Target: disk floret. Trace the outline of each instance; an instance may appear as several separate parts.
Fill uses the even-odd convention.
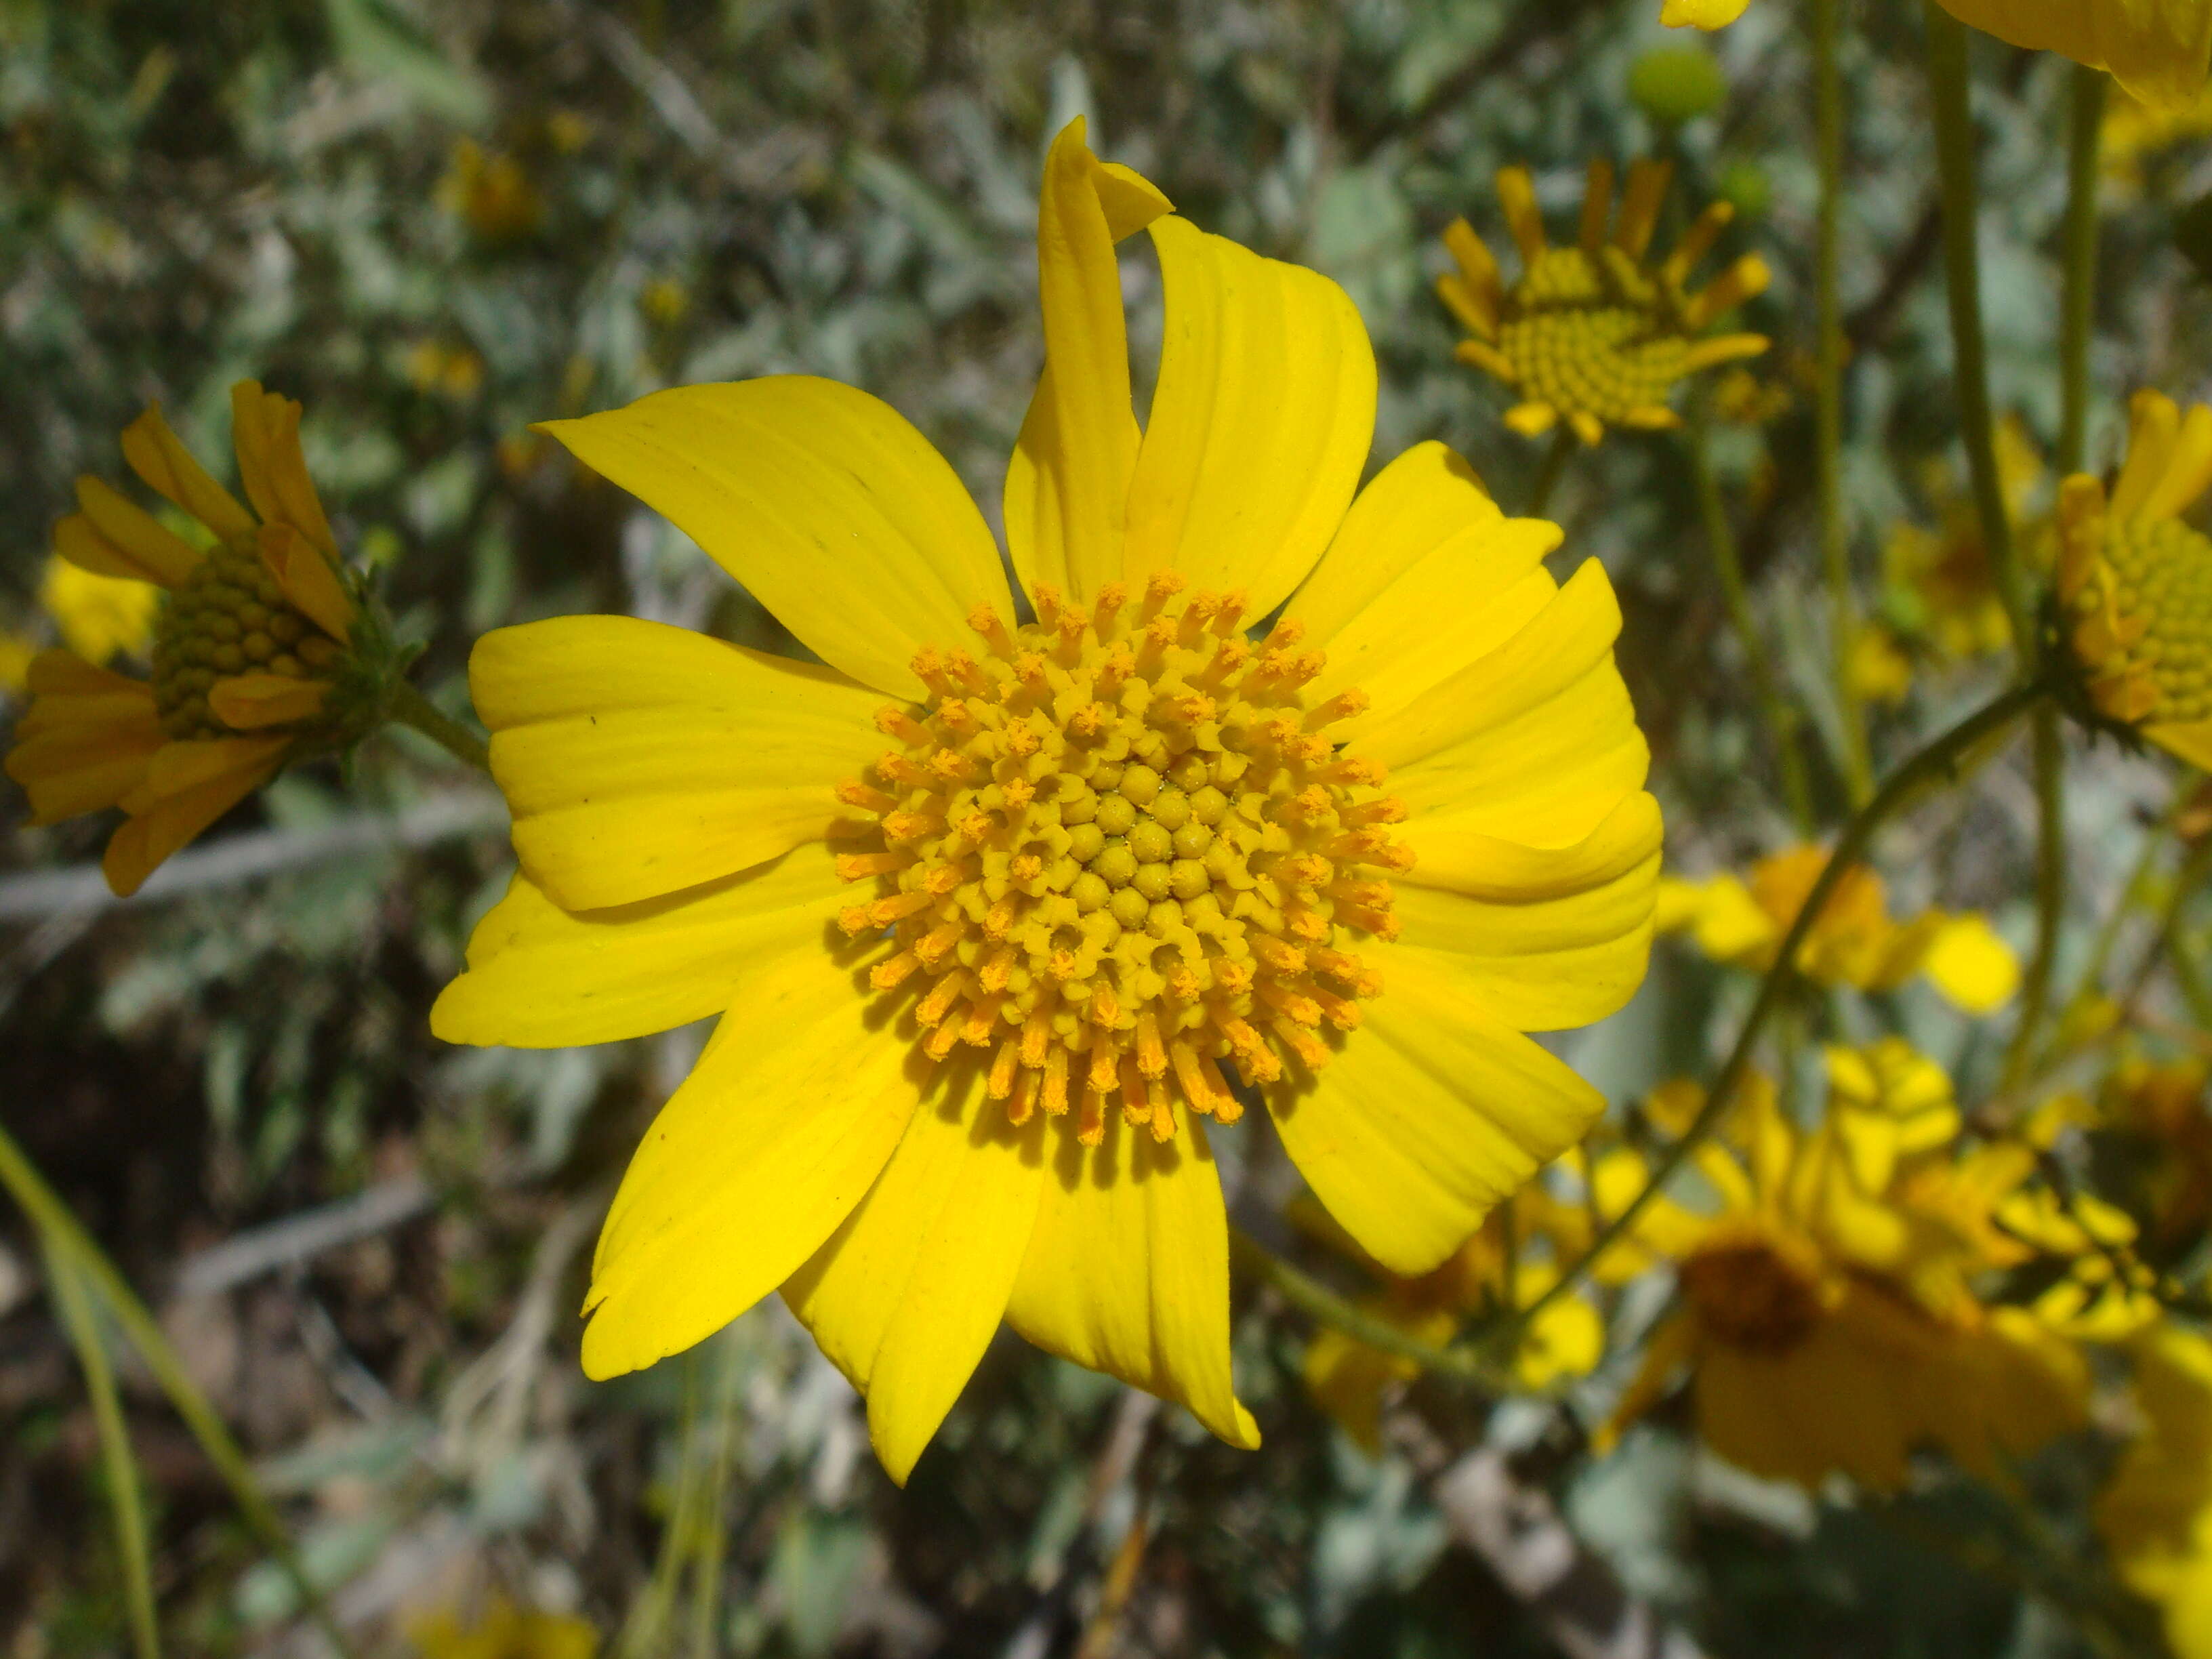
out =
[[[2191,723],[2212,719],[2212,542],[2177,518],[2106,518],[2101,556],[2067,602],[2076,653],[2094,671],[2093,695],[2102,712],[2122,723]]]
[[[1406,809],[1379,792],[1381,768],[1340,752],[1328,729],[1366,708],[1357,690],[1319,699],[1308,690],[1326,663],[1286,622],[1256,646],[1246,637],[1243,596],[1185,592],[1179,574],[1161,573],[1136,597],[1111,584],[1086,611],[1040,583],[1036,623],[1012,629],[987,605],[970,616],[981,650],[926,648],[912,665],[930,694],[922,708],[886,707],[878,722],[895,745],[840,798],[866,813],[867,848],[842,854],[839,872],[878,891],[840,916],[849,936],[887,935],[870,984],[911,1006],[922,1049],[937,1060],[969,1044],[988,1054],[986,1088],[1012,1122],[1075,1109],[1081,1139],[1096,1144],[1115,1101],[1130,1123],[1171,1139],[1176,1104],[1227,1123],[1242,1114],[1223,1066],[1250,1083],[1278,1079],[1288,1063],[1317,1070],[1382,981],[1348,947],[1350,935],[1397,936],[1389,877],[1413,862],[1389,830]]]
[[[152,653],[153,687],[165,734],[180,741],[234,735],[210,707],[210,692],[218,680],[245,674],[272,675],[307,682],[334,678],[345,652],[291,603],[255,549],[217,544],[164,600]]]

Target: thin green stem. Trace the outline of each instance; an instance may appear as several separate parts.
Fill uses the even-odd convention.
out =
[[[2022,975],[2017,1021],[2000,1076],[1999,1092],[2009,1092],[2024,1077],[2035,1054],[2048,1007],[2065,903],[2064,736],[2057,710],[2047,705],[2036,710],[2033,720],[2033,773],[2038,806],[2038,845],[2035,882],[2036,931],[2034,945]]]
[[[1564,420],[1555,429],[1522,517],[1542,518],[1578,441]]]
[[[1856,685],[1854,664],[1858,624],[1842,495],[1842,378],[1845,347],[1839,286],[1841,198],[1844,186],[1844,108],[1840,67],[1841,0],[1812,0],[1816,149],[1819,188],[1815,263],[1817,331],[1817,381],[1815,407],[1817,525],[1832,635],[1832,672],[1842,731],[1841,763],[1851,804],[1860,806],[1873,792],[1873,775],[1863,707]]]
[[[2063,276],[2060,349],[2063,411],[2055,465],[2062,477],[2081,470],[2084,459],[2089,394],[2089,366],[2099,241],[2098,191],[2101,163],[2100,149],[2108,74],[2078,64],[2072,70],[2069,156],[2069,195],[2063,229]]]
[[[1940,183],[1948,297],[1954,343],[1954,393],[1989,567],[2006,611],[2018,659],[2025,671],[2033,672],[2035,643],[1996,462],[1978,276],[1975,138],[1969,105],[1968,50],[1966,28],[1936,0],[1923,0]]]
[[[1581,1256],[1520,1315],[1521,1329],[1549,1304],[1577,1286],[1606,1250],[1624,1236],[1671,1177],[1718,1126],[1735,1101],[1765,1028],[1784,1000],[1801,947],[1840,879],[1858,863],[1879,827],[1929,787],[1952,780],[1963,759],[1978,746],[2004,731],[2051,695],[2046,684],[2033,683],[2014,687],[1934,739],[1897,769],[1869,802],[1848,820],[1827,862],[1779,945],[1773,964],[1764,975],[1750,1012],[1701,1109],[1684,1133],[1659,1156],[1638,1194],[1601,1230]]]
[[[104,1334],[85,1286],[64,1242],[42,1232],[48,1283],[84,1375],[100,1446],[104,1479],[112,1513],[134,1651],[142,1659],[159,1659],[160,1644],[152,1583],[150,1548],[142,1490]]]
[[[1708,410],[1702,389],[1694,395],[1686,434],[1686,447],[1711,556],[1756,701],[1774,750],[1784,799],[1802,834],[1810,835],[1814,826],[1810,793],[1799,744],[1797,712],[1782,696],[1751,605],[1736,542],[1707,453]]]
[[[1271,1251],[1233,1224],[1229,1231],[1232,1264],[1249,1276],[1265,1282],[1308,1316],[1382,1352],[1413,1360],[1426,1374],[1492,1394],[1516,1391],[1516,1381],[1480,1354],[1464,1346],[1440,1349],[1411,1336],[1390,1322],[1365,1311]]]
[[[491,769],[486,741],[465,726],[446,715],[406,681],[398,682],[391,695],[391,718],[432,739],[463,763],[488,774]]]
[[[190,1375],[154,1317],[4,1127],[0,1127],[0,1181],[52,1249],[58,1249],[83,1276],[142,1358],[228,1488],[246,1522],[285,1574],[317,1630],[340,1659],[352,1652],[320,1593],[304,1571],[281,1520],[254,1479],[248,1460]]]

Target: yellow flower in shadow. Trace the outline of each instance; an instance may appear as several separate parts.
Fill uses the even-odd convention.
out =
[[[102,575],[57,556],[49,559],[40,592],[40,605],[52,618],[67,647],[95,665],[104,665],[120,654],[143,658],[150,646],[162,591],[155,583]]]
[[[1839,1109],[1858,1119],[1847,1131],[1834,1113],[1817,1131],[1801,1130],[1778,1109],[1771,1088],[1747,1088],[1720,1135],[1693,1156],[1716,1206],[1704,1214],[1662,1201],[1634,1225],[1632,1243],[1674,1265],[1680,1303],[1651,1335],[1641,1368],[1601,1438],[1608,1440],[1686,1381],[1698,1435],[1720,1455],[1755,1474],[1814,1487],[1837,1474],[1881,1492],[1902,1486],[1914,1451],[1938,1448],[1970,1473],[2002,1480],[2014,1462],[2086,1419],[2087,1369],[2074,1347],[2024,1309],[1984,1305],[1970,1287],[1980,1273],[2023,1261],[2032,1252],[1996,1226],[1991,1211],[2019,1178],[1966,1168],[1936,1137],[1948,1124],[1916,1058],[1888,1054],[1838,1067],[1850,1089],[1872,1085],[1875,1095],[1846,1093]],[[1882,1095],[1885,1072],[1899,1093]]]
[[[1958,20],[2018,47],[2057,52],[2092,69],[2106,70],[2130,95],[2161,108],[2191,102],[2204,88],[2209,60],[2212,60],[2212,8],[2200,0],[1940,0]]]
[[[2212,1343],[2197,1332],[2167,1322],[2145,1331],[2132,1343],[2133,1399],[2141,1426],[2092,1510],[2094,1522],[2122,1582],[2158,1607],[2175,1659],[2212,1659]]]
[[[155,867],[297,757],[337,745],[331,695],[347,671],[358,610],[337,562],[336,543],[307,470],[298,438],[299,405],[246,380],[233,388],[234,440],[250,509],[204,471],[152,407],[122,434],[125,458],[143,482],[206,528],[215,544],[203,550],[96,478],[78,479],[79,511],[56,526],[56,552],[81,570],[167,589],[153,640],[151,684],[113,672],[67,648],[40,653],[26,672],[33,704],[18,725],[4,770],[26,788],[38,823],[119,806],[127,817],[109,842],[103,868],[116,893],[133,893]]]
[[[2161,105],[2148,104],[2117,88],[2108,101],[2100,132],[2100,157],[2107,191],[2124,198],[2141,191],[2143,183],[2143,163],[2149,158],[2179,143],[2212,135],[2212,86],[2206,86],[2186,101]]]
[[[1929,910],[1902,921],[1892,918],[1881,878],[1863,866],[1854,866],[1838,883],[1801,947],[1796,969],[1816,981],[1877,992],[1891,990],[1921,974],[1956,1007],[1983,1015],[2005,1005],[2017,990],[2021,973],[2017,957],[1980,913]],[[1656,926],[1659,933],[1686,933],[1701,952],[1717,962],[1763,971],[1770,966],[1828,859],[1825,849],[1807,844],[1771,856],[1754,864],[1747,880],[1726,872],[1700,880],[1662,878]]]
[[[2185,416],[2172,398],[2146,390],[2130,400],[2131,427],[2126,460],[2109,494],[2096,477],[2075,473],[2062,484],[2059,507],[2061,547],[2056,586],[2065,635],[2081,678],[2085,714],[2145,737],[2202,770],[2212,770],[2212,542],[2180,519],[2212,483],[2212,406],[2194,405]]]
[[[1523,262],[1520,281],[1506,289],[1493,254],[1464,219],[1454,222],[1443,236],[1457,270],[1437,279],[1437,293],[1473,337],[1460,343],[1456,356],[1520,392],[1523,400],[1505,415],[1507,424],[1527,435],[1541,434],[1564,418],[1585,445],[1599,442],[1607,424],[1666,428],[1680,423],[1667,401],[1676,381],[1704,368],[1764,352],[1765,337],[1742,333],[1700,338],[1719,316],[1765,289],[1770,273],[1758,255],[1744,254],[1700,291],[1686,287],[1690,272],[1734,216],[1724,201],[1710,204],[1665,260],[1647,258],[1672,166],[1646,160],[1632,165],[1616,220],[1612,164],[1601,159],[1590,163],[1577,243],[1560,247],[1548,244],[1528,170],[1509,167],[1498,174],[1498,195]]]

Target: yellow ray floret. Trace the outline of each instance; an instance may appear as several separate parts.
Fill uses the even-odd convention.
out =
[[[1376,370],[1358,314],[1334,283],[1198,230],[1140,178],[1093,157],[1074,122],[1047,159],[1038,239],[1048,362],[1007,472],[1006,562],[953,469],[890,407],[855,389],[802,376],[677,389],[549,430],[598,471],[666,514],[771,608],[825,665],[800,665],[628,617],[567,617],[488,635],[471,666],[521,868],[433,1016],[450,1041],[553,1045],[632,1036],[723,1012],[714,1038],[638,1149],[597,1251],[582,1358],[595,1376],[635,1369],[694,1344],[777,1289],[866,1400],[874,1447],[903,1481],[1002,1321],[1048,1350],[1182,1403],[1223,1439],[1250,1446],[1258,1431],[1231,1387],[1227,1232],[1207,1127],[1262,1109],[1328,1212],[1389,1273],[1430,1273],[1598,1114],[1595,1093],[1524,1033],[1599,1018],[1632,995],[1647,961],[1661,830],[1644,745],[1612,654],[1619,606],[1595,563],[1561,585],[1544,568],[1557,527],[1505,519],[1459,457],[1423,444],[1358,488],[1373,434]],[[1169,331],[1146,422],[1135,422],[1115,244],[1144,228],[1164,270]]]
[[[155,867],[297,756],[337,745],[342,735],[325,706],[347,664],[359,613],[337,562],[335,541],[306,468],[298,438],[299,405],[246,381],[233,389],[234,438],[250,510],[204,469],[151,407],[122,434],[125,457],[143,482],[202,527],[213,544],[203,550],[95,477],[78,480],[79,510],[55,526],[55,547],[67,579],[50,586],[104,581],[112,588],[166,590],[150,632],[151,683],[111,672],[78,650],[48,650],[31,663],[27,680],[34,702],[17,728],[4,768],[29,793],[36,823],[119,806],[126,816],[106,848],[106,877],[118,894],[132,893]]]
[[[1755,254],[1740,257],[1700,291],[1686,287],[1690,272],[1729,224],[1734,210],[1726,202],[1711,204],[1662,261],[1646,257],[1672,171],[1668,164],[1641,160],[1631,167],[1616,217],[1612,165],[1601,159],[1591,161],[1576,244],[1561,247],[1547,244],[1529,173],[1518,167],[1498,174],[1498,198],[1522,260],[1522,279],[1509,289],[1489,249],[1464,220],[1455,221],[1443,234],[1456,269],[1438,278],[1437,292],[1471,336],[1455,349],[1460,360],[1521,391],[1524,399],[1504,416],[1510,428],[1533,437],[1565,421],[1586,445],[1598,442],[1607,424],[1659,429],[1680,423],[1667,401],[1674,384],[1691,373],[1765,350],[1765,337],[1748,333],[1700,337],[1717,318],[1765,289],[1768,269]]]
[[[2055,52],[2091,68],[2108,70],[2130,95],[2156,108],[2185,106],[2203,90],[2212,55],[2212,8],[2197,0],[1940,0],[1945,8],[1961,21],[2020,47]]]
[[[2068,641],[2092,716],[2137,732],[2200,769],[2212,768],[2212,542],[2179,519],[2212,483],[2212,408],[2196,404],[2185,416],[2171,398],[2146,390],[2133,398],[2128,457],[2109,495],[2097,477],[2074,474],[2060,487],[2057,595]]]

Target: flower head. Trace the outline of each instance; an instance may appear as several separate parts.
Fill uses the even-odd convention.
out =
[[[2185,418],[2172,398],[2145,390],[2131,400],[2131,429],[2126,460],[2109,495],[2100,481],[2087,473],[2071,476],[2062,485],[2059,507],[2061,545],[2056,586],[2063,627],[2090,717],[2140,734],[2201,769],[2212,769],[2212,543],[2179,517],[2212,483],[2212,406],[2194,405]]]
[[[1859,1120],[1845,1133],[1836,1118],[1808,1133],[1781,1114],[1770,1085],[1746,1089],[1722,1133],[1695,1157],[1719,1207],[1702,1214],[1661,1201],[1639,1221],[1630,1242],[1675,1264],[1681,1306],[1652,1335],[1641,1370],[1616,1413],[1612,1431],[1650,1409],[1686,1371],[1699,1435],[1720,1455],[1755,1474],[1812,1486],[1838,1473],[1876,1491],[1899,1486],[1916,1449],[1939,1446],[1966,1468],[1987,1477],[2082,1419],[2087,1406],[2087,1369],[2070,1345],[2026,1310],[1984,1305],[1970,1289],[1976,1275],[2027,1260],[2033,1252],[1996,1225],[1992,1207],[2016,1189],[2032,1164],[1979,1166],[1954,1161],[1943,1115],[1917,1055],[1830,1055],[1846,1092],[1831,1106]]]
[[[1518,390],[1524,399],[1504,416],[1516,431],[1539,435],[1564,418],[1585,444],[1598,442],[1607,424],[1660,428],[1680,423],[1667,401],[1675,382],[1702,368],[1764,352],[1768,341],[1753,333],[1699,337],[1717,318],[1766,288],[1768,270],[1758,255],[1744,254],[1701,291],[1687,288],[1689,274],[1735,215],[1726,202],[1710,204],[1663,262],[1646,256],[1672,169],[1670,164],[1641,160],[1631,167],[1617,221],[1613,216],[1612,164],[1596,159],[1590,164],[1577,243],[1563,246],[1548,245],[1528,170],[1509,167],[1497,175],[1499,200],[1522,258],[1522,276],[1510,289],[1504,288],[1495,257],[1464,219],[1454,222],[1443,238],[1458,269],[1437,279],[1438,295],[1473,336],[1456,349],[1460,359]]]
[[[804,376],[679,389],[549,430],[599,473],[639,495],[692,534],[824,661],[814,667],[628,617],[572,617],[494,632],[477,647],[471,684],[514,817],[520,872],[433,1016],[449,1040],[551,1046],[632,1036],[722,1012],[715,1036],[638,1150],[599,1242],[582,1357],[594,1376],[635,1369],[696,1342],[776,1287],[866,1398],[875,1448],[903,1480],[1002,1319],[1042,1347],[1184,1403],[1216,1434],[1249,1446],[1257,1431],[1230,1388],[1226,1229],[1206,1132],[1259,1102],[1330,1213],[1390,1272],[1426,1273],[1598,1114],[1596,1094],[1522,1033],[1594,1019],[1625,1001],[1644,969],[1660,830],[1643,743],[1610,652],[1619,612],[1595,562],[1560,586],[1542,567],[1558,529],[1504,518],[1458,457],[1426,443],[1354,490],[1372,438],[1376,375],[1366,331],[1335,284],[1196,229],[1138,175],[1092,157],[1076,122],[1048,155],[1038,234],[1048,364],[1008,471],[1004,514],[1025,622],[985,523],[947,464],[890,407],[850,387]],[[1169,331],[1148,423],[1134,420],[1115,241],[1148,228],[1164,272]]]
[[[200,466],[153,408],[122,434],[125,459],[144,483],[204,527],[214,544],[196,547],[96,477],[78,480],[79,511],[55,527],[58,555],[79,570],[167,589],[153,635],[151,684],[112,672],[69,649],[47,650],[31,661],[27,678],[33,704],[18,725],[4,769],[25,787],[40,823],[119,805],[127,816],[109,842],[103,867],[115,892],[132,893],[155,867],[295,757],[343,745],[362,726],[360,609],[337,562],[336,543],[307,471],[298,438],[300,406],[247,380],[233,388],[234,437],[250,510]]]
[[[1884,883],[1872,870],[1855,866],[1838,881],[1801,946],[1796,969],[1816,981],[1885,992],[1923,973],[1948,1000],[1971,1013],[1989,1013],[2009,1000],[2020,982],[2018,958],[1981,914],[1929,910],[1901,922],[1890,915]],[[1771,855],[1755,863],[1747,880],[1727,872],[1696,881],[1673,877],[1661,882],[1657,930],[1688,933],[1700,951],[1717,961],[1764,970],[1770,966],[1827,861],[1826,850],[1807,844]]]

